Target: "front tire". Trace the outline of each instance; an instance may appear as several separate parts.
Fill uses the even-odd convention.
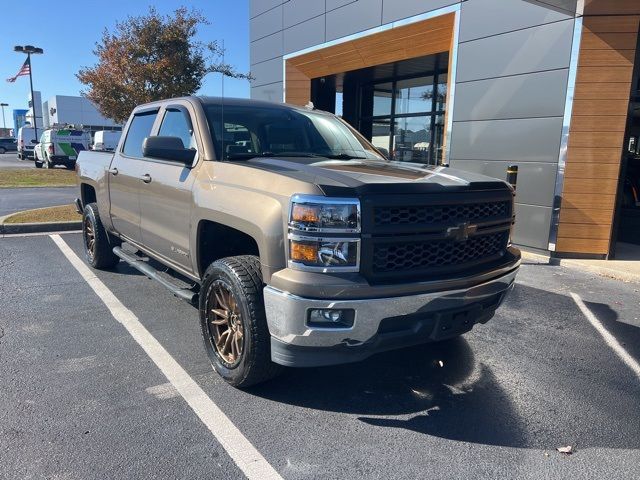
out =
[[[36,159],[35,162],[35,167],[41,169],[39,168],[43,168],[43,163]]]
[[[228,383],[234,387],[245,388],[271,379],[280,372],[281,367],[271,361],[270,344],[270,336],[266,319],[263,297],[263,284],[259,259],[254,256],[227,257],[216,261],[206,269],[200,293],[200,319],[205,348],[215,371]]]
[[[6,149],[4,147],[0,147],[0,154],[4,154],[6,153]]]
[[[86,260],[93,268],[100,269],[109,269],[114,267],[120,260],[112,251],[113,245],[109,241],[109,236],[101,221],[96,202],[85,205],[83,213],[83,222],[82,226],[84,251]]]

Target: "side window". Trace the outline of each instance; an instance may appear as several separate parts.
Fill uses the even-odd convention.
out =
[[[140,158],[143,157],[142,152],[142,146],[145,138],[151,135],[150,134],[157,115],[156,111],[146,112],[134,115],[130,126],[127,133],[123,148],[123,153],[128,156]]]
[[[168,136],[177,137],[181,139],[185,148],[196,148],[196,144],[190,122],[186,115],[186,113],[177,109],[168,109],[165,114],[158,134],[160,136]]]

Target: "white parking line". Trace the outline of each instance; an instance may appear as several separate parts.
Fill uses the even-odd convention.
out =
[[[50,236],[65,256],[107,307],[115,319],[122,324],[134,339],[143,349],[206,426],[248,479],[283,479],[277,472],[212,400],[140,322],[136,315],[123,305],[119,300],[79,257],[71,249],[59,235]]]
[[[584,303],[581,297],[577,293],[569,292],[574,301],[585,316],[605,341],[607,344],[619,357],[636,375],[640,380],[640,365],[624,348],[617,340],[602,324],[592,312],[588,308]]]

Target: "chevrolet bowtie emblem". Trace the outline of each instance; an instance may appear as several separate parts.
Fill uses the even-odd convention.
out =
[[[469,236],[477,231],[478,227],[477,225],[472,225],[468,222],[458,224],[457,226],[447,228],[446,234],[447,238],[450,238],[457,242],[460,242],[468,240]]]

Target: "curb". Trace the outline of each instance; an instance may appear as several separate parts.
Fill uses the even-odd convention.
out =
[[[590,273],[609,278],[629,283],[640,283],[640,273],[635,273],[628,270],[613,268],[603,265],[595,265],[579,259],[559,259],[548,256],[525,251],[521,251],[523,259],[540,263],[545,263],[551,265],[561,266]],[[615,260],[598,260],[598,262],[615,262]]]
[[[35,233],[58,232],[80,230],[82,229],[82,221],[69,221],[67,222],[56,222],[34,223],[24,223],[10,224],[0,223],[0,235],[16,234]]]

